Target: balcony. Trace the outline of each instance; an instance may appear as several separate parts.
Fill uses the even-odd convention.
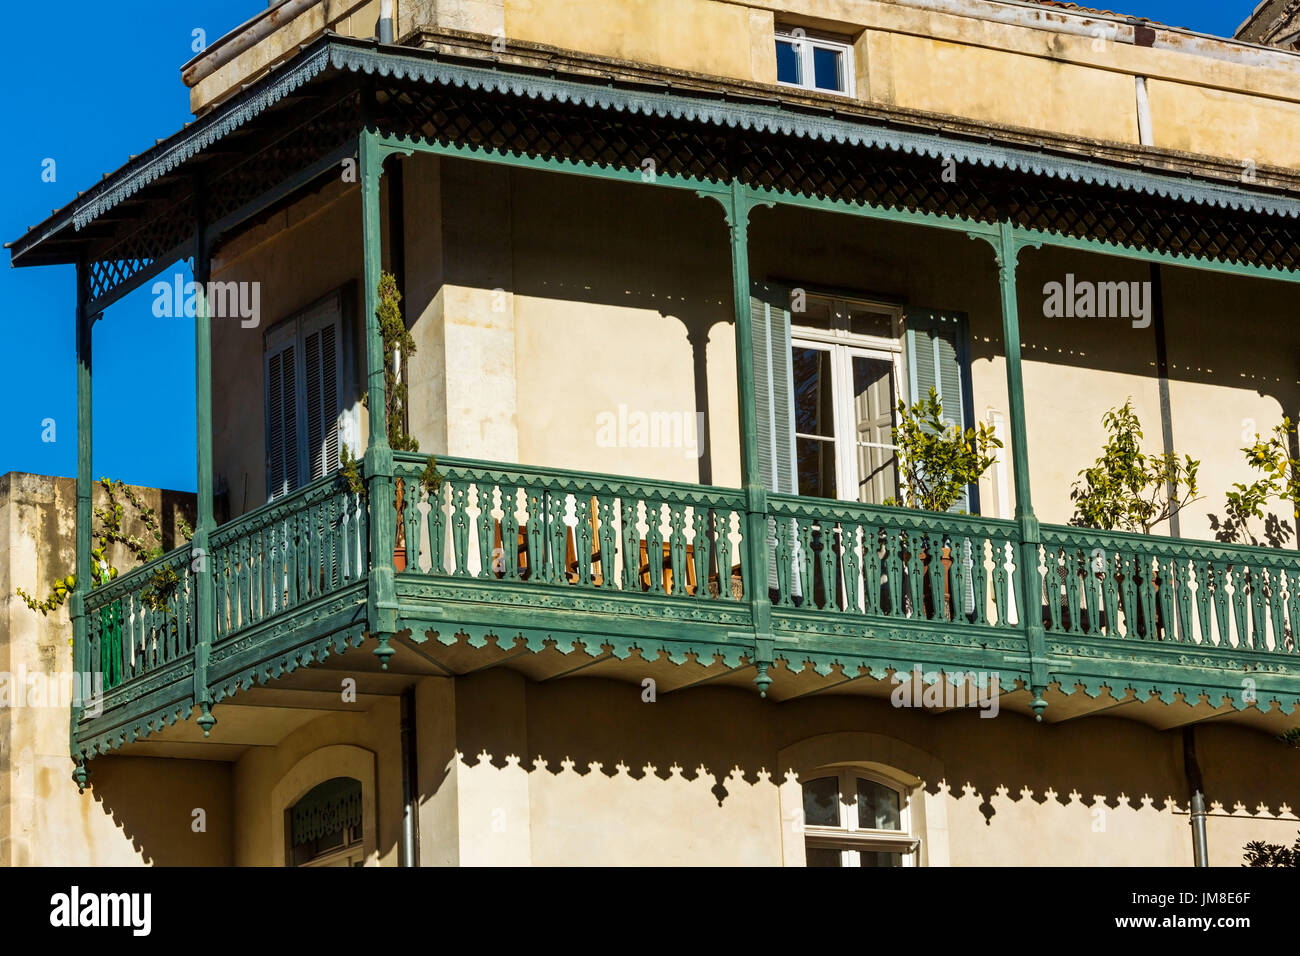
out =
[[[1144,282],[1153,269],[1178,270],[1184,334],[1170,363],[1195,370],[1172,405],[1183,421],[1259,419],[1294,405],[1286,342],[1256,349],[1250,334],[1217,341],[1232,363],[1210,375],[1195,347],[1224,299],[1265,328],[1283,327],[1290,287],[1300,279],[1300,259],[1288,224],[1300,207],[1275,184],[1246,189],[1221,170],[1135,170],[1116,159],[1063,162],[1004,133],[996,149],[913,116],[903,139],[880,116],[812,117],[796,103],[733,105],[726,90],[654,93],[575,76],[558,81],[489,62],[444,62],[436,53],[325,37],[13,244],[15,265],[78,262],[78,581],[70,602],[77,669],[105,674],[104,712],[73,715],[74,760],[129,743],[197,714],[183,734],[223,732],[212,716],[265,683],[284,693],[336,694],[340,675],[455,675],[502,663],[541,681],[576,672],[676,691],[705,681],[784,701],[811,694],[890,695],[896,674],[997,676],[1004,708],[1053,722],[1106,711],[1164,727],[1213,717],[1280,730],[1298,702],[1296,554],[1040,524],[1035,514],[1061,516],[1079,426],[1141,379],[1155,396],[1146,351],[1023,308],[1017,296],[1111,259],[1130,266],[1099,276]],[[329,216],[309,233],[358,239],[354,252],[307,275],[312,236],[277,231],[293,276],[267,321],[355,281],[355,325],[336,339],[356,350],[335,378],[367,401],[364,492],[333,474],[218,527],[211,492],[220,474],[259,473],[264,435],[242,431],[258,410],[223,400],[214,419],[213,381],[250,381],[254,350],[213,348],[213,316],[195,303],[199,509],[194,544],[90,592],[92,339],[95,317],[187,255],[199,279],[212,277],[213,248],[224,249],[222,281],[261,282],[262,271],[230,266],[269,213],[319,193]],[[866,355],[893,400],[917,389],[893,357],[932,355],[928,370],[972,420],[986,402],[1007,426],[999,520],[878,507],[764,491],[802,486],[773,470],[772,436],[796,433],[775,397],[793,346],[829,346],[846,376],[848,320],[800,333],[773,289],[795,283],[831,301],[880,288],[890,323],[887,347]],[[409,263],[413,289],[457,289],[453,312],[428,312],[435,329],[466,325],[509,285],[531,353],[486,385],[474,360],[500,344],[495,338],[421,340],[466,360],[438,389],[466,407],[427,408],[409,429],[431,447],[646,473],[696,475],[574,454],[574,447],[485,443],[472,427],[453,435],[447,421],[496,419],[529,436],[547,436],[551,417],[520,415],[516,393],[566,397],[554,420],[621,403],[646,341],[662,344],[656,367],[678,371],[655,398],[666,408],[711,414],[709,433],[737,435],[731,488],[446,458],[433,497],[418,486],[424,460],[390,451],[385,348],[376,309],[384,254]],[[497,195],[504,172],[518,180],[521,201],[507,283],[474,258],[498,238],[460,230],[480,196]],[[627,310],[622,364],[592,346],[584,359],[601,373],[582,394],[515,374],[556,356],[550,379],[565,383],[585,356],[536,346],[612,325],[594,306]],[[613,207],[660,225],[672,256],[636,259],[645,237],[621,227],[599,231]],[[399,251],[396,213],[459,253],[435,269],[425,245]],[[553,231],[568,191],[592,195],[569,233]],[[401,182],[467,201],[438,205],[439,219],[396,186]],[[951,155],[973,172],[955,192],[931,157]],[[1030,431],[1041,476],[1056,502],[1031,502]],[[607,248],[611,280],[589,290],[590,254]],[[709,330],[732,325],[736,404],[718,400],[733,380],[728,344]],[[1046,400],[1028,407],[1021,319],[1032,332],[1028,389]],[[130,215],[83,228],[134,194]],[[803,161],[803,142],[825,142],[815,165]],[[355,156],[355,185],[336,172]]]
[[[762,688],[777,701],[813,692],[843,693],[852,682],[885,694],[915,667],[956,677],[974,672],[996,676],[1005,707],[1031,714],[1031,619],[1041,621],[1051,685],[1044,720],[1065,719],[1158,696],[1165,704],[1141,718],[1171,724],[1201,711],[1228,716],[1247,709],[1258,722],[1292,712],[1300,695],[1300,554],[1044,524],[1027,592],[1019,523],[772,494],[755,522],[740,490],[440,458],[441,485],[431,494],[418,488],[425,458],[398,453],[393,468],[404,490],[401,510],[381,509],[334,474],[216,529],[207,558],[182,547],[91,592],[87,598],[89,668],[105,677],[103,712],[80,721],[77,741],[89,753],[124,745],[189,715],[195,699],[196,654],[206,653],[210,696],[215,703],[340,653],[374,669],[368,625],[369,520],[387,520],[400,547],[395,571],[399,632],[380,660],[403,672],[432,663],[448,673],[466,672],[514,654],[558,674],[598,660],[612,663],[609,675],[629,680],[694,667],[681,685],[700,679]],[[194,616],[197,579],[214,574],[216,631],[206,643]],[[764,602],[756,592],[747,528],[766,526],[769,588]],[[773,648],[756,647],[756,616],[770,614]],[[1017,594],[1039,594],[1039,606],[1022,615]]]

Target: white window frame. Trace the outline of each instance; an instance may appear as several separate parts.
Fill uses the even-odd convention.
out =
[[[853,58],[853,43],[845,39],[838,39],[799,27],[782,26],[776,29],[774,42],[792,43],[799,58],[800,82],[778,81],[778,85],[832,95],[855,97],[855,68]],[[813,53],[818,48],[833,50],[841,54],[844,90],[830,90],[816,86]],[[795,35],[794,30],[800,30],[801,34]]]
[[[823,300],[830,304],[831,328],[827,330],[797,324],[799,316],[808,314],[791,312],[791,348],[810,348],[829,352],[832,381],[832,443],[836,459],[837,500],[857,502],[859,483],[857,445],[861,444],[898,450],[898,445],[858,442],[856,435],[856,415],[854,405],[852,359],[858,357],[890,362],[893,370],[893,404],[904,398],[901,391],[903,380],[902,307],[863,299],[839,297],[809,291],[806,298]],[[892,333],[890,337],[862,335],[848,331],[849,306],[890,316]],[[796,431],[795,438],[825,440],[824,436],[807,435]]]
[[[853,766],[836,766],[801,775],[807,782],[828,777],[836,778],[839,795],[840,827],[804,824],[804,847],[841,850],[841,867],[859,867],[857,851],[899,853],[903,867],[918,866],[921,838],[912,832],[912,820],[909,789],[884,775]],[[881,785],[897,793],[899,797],[899,830],[888,830],[859,827],[857,817],[857,782],[859,778]]]

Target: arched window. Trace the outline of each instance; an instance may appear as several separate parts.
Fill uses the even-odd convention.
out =
[[[915,866],[920,839],[911,833],[907,793],[897,784],[877,775],[856,768],[835,768],[814,773],[802,786],[806,861],[808,866],[853,867]]]
[[[335,777],[321,783],[307,793],[287,811],[288,857],[292,866],[362,866],[364,861],[362,784],[352,777]]]

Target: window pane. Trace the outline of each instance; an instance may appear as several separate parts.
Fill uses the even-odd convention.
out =
[[[811,867],[842,867],[842,851],[826,848],[818,848],[808,847],[806,851],[806,866]]]
[[[902,855],[898,853],[871,851],[859,851],[859,867],[902,867]]]
[[[823,777],[808,782],[803,785],[804,825],[840,827],[841,823],[839,808],[840,798],[838,788],[838,779],[834,777]]]
[[[800,73],[799,53],[791,41],[779,39],[776,42],[776,53],[778,77],[779,82],[797,84],[801,82]]]
[[[899,830],[901,826],[900,821],[900,794],[895,790],[871,780],[858,778],[857,786],[858,828],[865,829]]]
[[[813,51],[814,85],[819,89],[841,91],[846,89],[842,74],[842,66],[843,56],[840,51],[816,46]]]
[[[896,495],[897,485],[896,471],[897,460],[894,448],[880,447],[893,443],[894,401],[893,364],[889,361],[854,356],[852,360],[854,383],[855,435],[859,483],[857,500],[867,503],[879,504]]]
[[[796,439],[798,494],[812,497],[837,498],[835,446],[832,441],[801,437]]]
[[[796,326],[816,329],[822,331],[832,331],[832,304],[830,300],[815,296],[803,296],[802,311],[797,311],[793,308],[800,304],[799,298],[792,295],[791,323]]]
[[[888,314],[864,309],[850,304],[848,308],[848,329],[852,334],[875,336],[885,338],[894,338],[893,318]]]
[[[833,437],[833,412],[831,356],[828,351],[795,345],[792,349],[793,380],[795,404],[795,430],[797,434]]]

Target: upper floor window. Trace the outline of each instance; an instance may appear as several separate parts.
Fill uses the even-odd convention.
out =
[[[806,859],[807,866],[842,867],[894,867],[915,865],[919,838],[911,834],[907,794],[896,784],[861,770],[847,768],[828,772],[805,782],[802,786]]]
[[[880,504],[897,494],[897,449],[893,442],[894,414],[902,379],[900,329],[901,309],[867,302],[808,294],[804,311],[791,313],[791,357],[797,486],[798,494]]]
[[[815,90],[853,95],[853,76],[852,47],[847,41],[823,35],[811,35],[803,28],[779,28],[776,34],[777,79],[779,84]]]
[[[265,339],[264,372],[266,413],[268,498],[276,498],[339,467],[344,409],[342,296],[337,291],[267,331]]]

